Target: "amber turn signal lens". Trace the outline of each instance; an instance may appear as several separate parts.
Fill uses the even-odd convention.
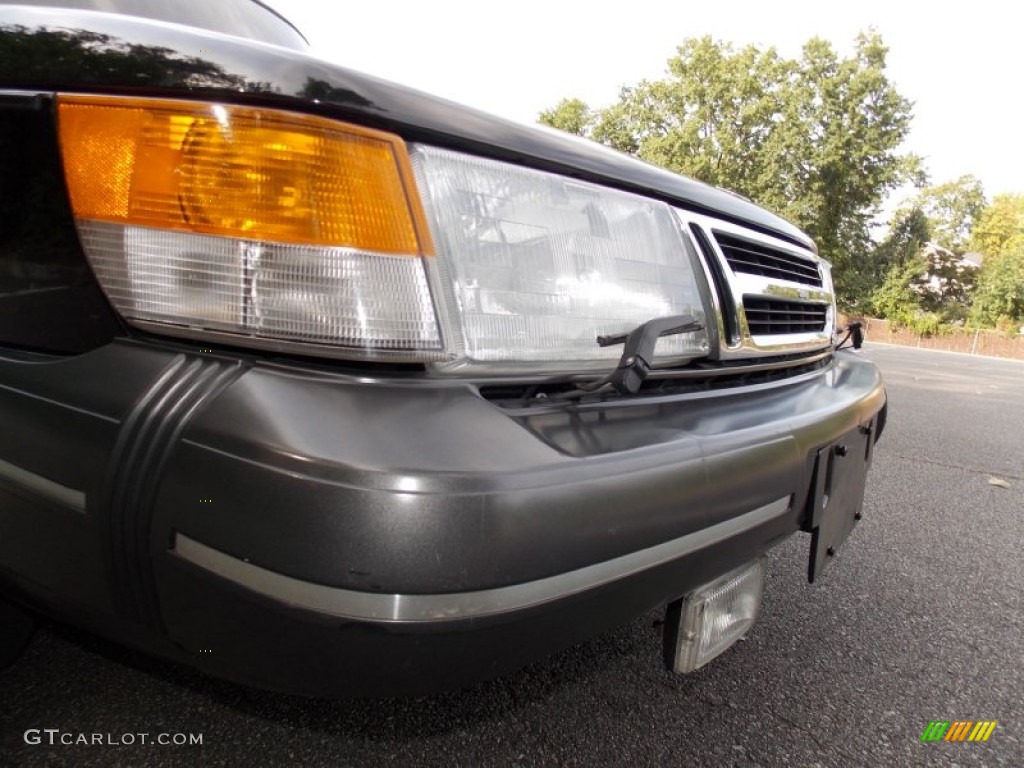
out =
[[[264,241],[353,248],[385,254],[427,255],[433,252],[403,141],[397,136],[319,117],[276,110],[173,100],[63,95],[58,98],[60,138],[70,196],[76,218]]]

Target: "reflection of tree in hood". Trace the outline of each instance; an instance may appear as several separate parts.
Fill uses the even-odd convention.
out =
[[[247,82],[242,76],[225,72],[219,65],[199,57],[184,56],[169,48],[132,44],[113,36],[89,31],[53,28],[38,28],[31,30],[23,26],[0,25],[0,77],[9,82],[23,82],[115,83],[119,85],[158,86],[181,86],[259,90],[265,90],[265,85]]]
[[[17,25],[0,25],[0,79],[10,84],[105,84],[121,86],[178,87],[219,89],[255,93],[280,92],[272,83],[248,80],[241,75],[226,72],[217,64],[200,57],[184,55],[170,48],[133,44],[117,37],[81,29],[39,28],[31,29]],[[369,107],[371,102],[351,89],[336,86],[326,80],[307,76],[305,83],[294,95],[307,99],[350,106]]]
[[[305,84],[299,91],[297,95],[307,99],[329,103],[344,104],[350,106],[361,106],[365,107],[372,106],[372,102],[350,89],[337,87],[325,80],[311,77],[307,77]]]

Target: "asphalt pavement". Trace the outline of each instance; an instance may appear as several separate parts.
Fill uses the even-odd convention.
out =
[[[875,454],[862,521],[818,584],[806,584],[807,537],[800,533],[772,551],[763,613],[747,639],[695,674],[677,678],[662,668],[654,613],[527,669],[467,691],[414,700],[346,701],[307,700],[250,690],[133,653],[81,633],[50,626],[38,633],[21,661],[0,674],[0,766],[58,765],[605,766],[871,766],[944,765],[1024,766],[1024,363],[870,344],[862,353],[880,363],[890,391],[890,419]],[[986,743],[921,743],[921,733],[932,720],[995,720],[998,724]],[[49,745],[46,728],[73,734],[149,734],[148,738],[201,735],[202,745],[117,744]],[[25,743],[28,729],[38,729],[39,744]]]

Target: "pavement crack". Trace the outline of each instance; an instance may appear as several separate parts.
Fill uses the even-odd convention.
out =
[[[818,737],[816,733],[799,722],[791,719],[781,714],[777,710],[772,710],[772,713],[775,717],[809,736],[811,740],[815,742],[821,751],[835,753],[836,751],[832,745],[823,743]]]
[[[986,470],[974,468],[959,464],[939,461],[918,456],[909,456],[902,454],[896,453],[892,455],[898,458],[914,462],[926,464],[953,469],[957,469],[974,474],[988,476],[996,476],[1009,479],[1019,480],[1024,480],[1024,476],[999,470]]]

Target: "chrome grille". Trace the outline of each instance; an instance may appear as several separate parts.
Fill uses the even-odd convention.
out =
[[[817,287],[823,286],[822,278],[816,263],[785,251],[721,232],[715,231],[714,236],[725,257],[727,262],[734,273],[753,275],[790,281]]]
[[[758,296],[744,295],[743,301],[749,332],[752,336],[804,333],[819,333],[825,331],[827,319],[827,305],[815,303],[798,302]]]
[[[739,224],[691,212],[677,211],[697,254],[703,257],[705,278],[715,313],[707,316],[715,321],[718,340],[717,357],[724,361],[738,361],[780,354],[816,354],[832,345],[835,320],[830,264],[816,256],[812,248],[782,237],[760,232]]]

